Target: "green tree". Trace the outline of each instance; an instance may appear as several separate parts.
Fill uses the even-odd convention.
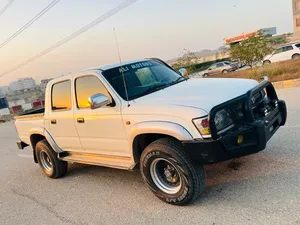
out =
[[[246,40],[244,40],[237,44],[231,47],[231,49],[230,56],[232,60],[237,60],[241,64],[248,65],[252,68],[255,63],[262,61],[266,55],[270,54],[273,50],[268,41],[260,32],[258,35],[252,36],[250,37]]]
[[[196,68],[195,67],[196,62],[197,64],[198,59],[193,52],[192,52],[188,49],[183,49],[175,64],[173,65],[176,69],[185,68],[187,69],[189,74],[193,72]]]

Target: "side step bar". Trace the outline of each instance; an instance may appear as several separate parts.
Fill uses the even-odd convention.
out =
[[[134,163],[130,157],[125,157],[111,156],[103,155],[78,152],[62,152],[64,153],[59,153],[59,154],[58,158],[61,160],[76,163],[87,164],[91,165],[108,167],[126,170],[130,170],[134,168]]]

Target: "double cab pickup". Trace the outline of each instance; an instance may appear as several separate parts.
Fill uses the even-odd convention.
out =
[[[265,149],[268,141],[286,121],[287,115],[286,105],[283,100],[279,100],[272,84],[266,79],[259,83],[251,79],[187,78],[184,68],[177,72],[164,62],[158,59],[143,59],[120,64],[97,67],[54,79],[48,83],[45,96],[45,109],[18,116],[15,123],[20,140],[17,144],[22,149],[31,145],[34,160],[48,177],[57,178],[64,176],[68,169],[68,162],[87,164],[130,170],[139,168],[145,183],[158,198],[168,203],[176,205],[185,205],[197,199],[205,188],[205,171],[203,165],[214,163],[256,153]]]

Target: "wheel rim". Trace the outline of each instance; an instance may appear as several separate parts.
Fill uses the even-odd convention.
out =
[[[223,71],[224,75],[225,74],[229,72],[226,70]]]
[[[158,159],[153,160],[150,166],[150,171],[151,177],[156,186],[162,191],[168,194],[176,194],[181,189],[182,185],[182,181],[180,177],[180,175],[177,169],[169,160],[161,158],[156,158]]]
[[[52,170],[53,166],[50,158],[47,152],[43,151],[41,151],[40,154],[40,160],[42,165],[45,170],[50,171]]]

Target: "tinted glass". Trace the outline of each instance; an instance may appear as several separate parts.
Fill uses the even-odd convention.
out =
[[[300,48],[300,44],[298,44],[294,45],[298,48]]]
[[[293,47],[291,46],[286,46],[285,48],[284,46],[284,51],[288,51],[293,50]]]
[[[223,63],[217,63],[216,66],[217,64],[217,68],[223,67],[224,66]]]
[[[125,65],[122,67],[118,67],[104,71],[103,74],[106,79],[123,99],[126,100],[126,95],[122,73],[123,71],[126,84],[128,95],[129,100],[131,100],[151,93],[175,84],[184,80],[184,78],[170,68],[158,62],[151,60],[143,61],[131,64]]]
[[[278,48],[280,49],[276,49],[274,52],[274,54],[277,54],[283,52],[283,48]]]
[[[107,90],[99,79],[95,76],[84,76],[86,77],[77,78],[75,82],[76,97],[77,103],[77,107],[81,109],[84,108],[89,108],[90,106],[88,99],[90,97],[95,94],[102,94],[106,95],[111,101],[111,98]]]
[[[52,110],[56,111],[59,110],[71,110],[72,106],[71,97],[71,82],[69,81],[64,81],[53,85],[52,88]]]
[[[228,65],[232,64],[229,62],[224,62],[224,64]]]

